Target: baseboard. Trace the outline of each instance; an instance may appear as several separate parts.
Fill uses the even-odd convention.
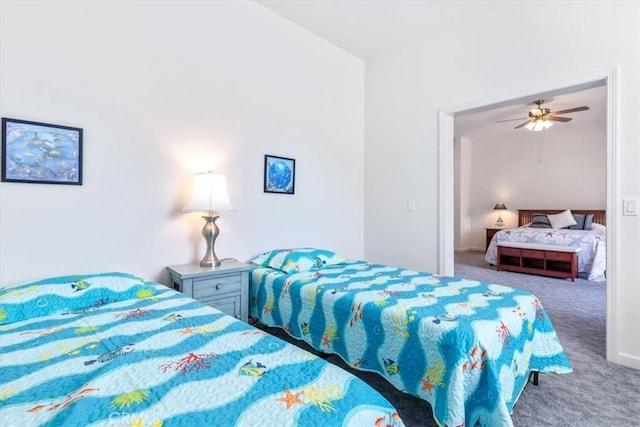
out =
[[[631,368],[635,369],[640,370],[640,357],[635,355],[619,352],[617,355],[617,359],[615,363]]]

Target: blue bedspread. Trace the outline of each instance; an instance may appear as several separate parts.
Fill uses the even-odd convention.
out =
[[[0,423],[4,426],[66,425],[207,426],[356,426],[403,425],[396,411],[381,395],[357,378],[311,354],[172,290],[127,274],[115,273],[49,279],[32,284],[4,289],[0,293]]]
[[[290,334],[325,352],[338,354],[353,367],[378,373],[399,389],[428,401],[432,407],[435,420],[441,426],[479,425],[484,426],[512,425],[510,414],[526,383],[531,371],[562,373],[572,372],[571,366],[551,323],[539,300],[529,292],[504,286],[360,262],[351,262],[288,274],[271,268],[257,267],[252,272],[250,289],[251,301],[250,314],[268,325],[282,327]]]

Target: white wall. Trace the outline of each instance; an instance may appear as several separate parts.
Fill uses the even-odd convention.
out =
[[[617,67],[618,71],[616,141],[619,154],[614,172],[615,188],[620,198],[640,198],[640,102],[640,61],[640,2],[555,2],[551,13],[536,2],[499,2],[480,15],[463,17],[454,25],[438,28],[400,49],[367,62],[366,94],[365,207],[365,255],[370,261],[397,264],[430,271],[438,271],[438,189],[438,110],[456,111],[454,106],[499,99],[505,94],[538,87]],[[622,216],[619,209],[616,218],[616,246],[610,249],[616,265],[616,303],[614,341],[616,362],[640,368],[640,342],[634,326],[640,324],[640,287],[638,283],[640,268],[637,258],[640,251],[640,217]],[[410,215],[403,209],[407,198],[415,198],[417,211]],[[532,49],[549,38],[560,42],[543,44],[543,49]],[[622,200],[615,200],[616,206],[622,205]]]
[[[518,226],[517,209],[606,209],[606,154],[606,117],[592,123],[583,121],[572,126],[558,124],[542,132],[531,132],[524,129],[514,130],[512,135],[492,132],[489,125],[486,131],[479,130],[470,141],[471,160],[467,168],[457,171],[464,176],[468,174],[472,177],[468,191],[468,216],[459,219],[460,223],[471,222],[466,234],[462,234],[457,249],[468,249],[485,250],[485,228],[494,228],[499,212],[491,210],[498,201],[503,201],[509,210],[501,213],[507,228]],[[603,86],[594,90],[607,91]]]
[[[221,229],[215,251],[220,258],[235,257],[244,260],[266,249],[304,245],[326,247],[358,259],[363,257],[363,157],[364,63],[253,2],[55,2],[1,1],[0,107],[2,116],[84,128],[84,182],[82,186],[0,183],[0,281],[3,285],[55,275],[112,270],[127,271],[151,279],[168,281],[164,266],[197,261],[204,255],[204,241],[200,234],[204,222],[197,213],[180,212],[189,194],[192,173],[211,170],[227,175],[233,212],[224,213],[218,222]],[[292,196],[263,193],[263,154],[296,158],[296,194]]]
[[[472,141],[465,137],[456,137],[454,141],[454,168],[455,172],[454,177],[454,227],[454,246],[456,250],[461,250],[473,248],[473,213],[471,209],[471,201],[473,194],[473,183],[472,178],[478,179],[471,174],[475,171],[473,167],[474,161],[472,147]]]

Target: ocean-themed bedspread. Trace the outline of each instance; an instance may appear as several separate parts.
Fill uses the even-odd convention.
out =
[[[65,425],[94,426],[132,425],[141,426],[356,426],[403,425],[394,408],[378,393],[361,380],[309,353],[168,288],[121,273],[57,278],[0,290],[0,424],[7,426]]]
[[[486,261],[492,264],[497,264],[497,244],[501,242],[511,242],[580,247],[582,251],[578,252],[578,271],[587,274],[588,280],[601,282],[606,280],[606,227],[597,224],[597,228],[590,230],[578,230],[522,227],[515,229],[507,229],[499,231],[493,236],[485,256]]]
[[[292,336],[303,340],[322,351],[339,355],[354,368],[377,372],[399,389],[428,401],[431,405],[436,422],[442,426],[495,426],[512,425],[510,414],[532,371],[547,373],[570,373],[572,368],[549,319],[539,300],[528,292],[514,288],[357,261],[289,274],[271,268],[257,267],[251,273],[251,315],[268,325],[282,327]]]

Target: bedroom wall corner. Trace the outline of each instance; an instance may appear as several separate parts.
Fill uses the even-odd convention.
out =
[[[200,214],[182,212],[194,173],[211,170],[227,175],[232,211],[221,214],[216,252],[220,258],[233,257],[244,260],[274,247],[315,246],[334,250],[354,258],[363,258],[364,208],[364,62],[254,2],[72,2],[58,1],[24,2],[3,0],[0,4],[0,104],[1,116],[84,128],[84,182],[82,186],[0,183],[0,282],[3,286],[55,275],[120,270],[167,283],[165,266],[199,261],[205,251]],[[263,165],[265,153],[296,159],[295,195],[263,193]]]

